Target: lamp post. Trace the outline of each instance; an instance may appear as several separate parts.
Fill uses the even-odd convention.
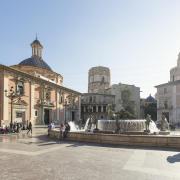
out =
[[[65,117],[65,124],[66,122],[66,107],[68,106],[66,98],[64,104]]]
[[[20,98],[20,95],[16,92],[13,90],[13,86],[12,85],[9,91],[9,93],[6,89],[5,92],[5,96],[10,99],[11,103],[10,101],[11,107],[11,116],[10,127],[12,130],[13,120],[13,103],[14,99],[19,98]]]

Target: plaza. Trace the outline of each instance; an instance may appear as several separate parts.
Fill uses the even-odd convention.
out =
[[[133,179],[142,180],[176,180],[180,179],[179,168],[180,170],[180,155],[177,149],[168,149],[138,148],[134,146],[131,147],[127,146],[118,146],[102,145],[91,143],[83,143],[68,141],[62,141],[50,139],[47,136],[47,128],[34,128],[32,137],[26,135],[26,131],[18,135],[0,135],[0,168],[1,180],[9,180],[14,179],[29,180],[33,179],[44,180],[44,179],[51,180],[88,180],[90,179],[107,180],[111,179],[116,180],[135,180]]]
[[[66,1],[61,0],[47,1],[42,0],[16,1],[1,1],[0,8],[1,33],[0,54],[0,180],[180,180],[180,46],[180,1],[157,0],[145,1],[137,0],[133,1],[119,0],[72,0]]]

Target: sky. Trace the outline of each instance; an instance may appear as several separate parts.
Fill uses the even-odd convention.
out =
[[[102,66],[109,67],[111,71],[111,84],[123,83],[126,84],[133,84],[141,88],[141,97],[145,98],[150,94],[155,95],[156,91],[155,85],[166,83],[170,80],[169,70],[177,64],[177,56],[180,51],[180,0],[37,0],[0,0],[0,63],[8,66],[16,64],[25,59],[31,56],[31,50],[30,43],[34,40],[37,32],[38,38],[44,47],[43,52],[43,58],[50,66],[54,71],[64,76],[64,86],[74,89],[83,93],[87,92],[88,84],[88,71],[91,67],[98,66]]]

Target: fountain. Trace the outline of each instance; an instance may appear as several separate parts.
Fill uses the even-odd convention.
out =
[[[78,126],[72,121],[69,121],[68,123],[70,127],[70,131],[74,132],[79,130]]]
[[[98,126],[99,131],[98,129],[97,131],[96,124],[95,126],[89,117],[86,122],[85,127],[82,129],[78,128],[78,126],[73,122],[67,122],[71,125],[71,130],[67,135],[66,139],[71,141],[84,142],[88,142],[104,144],[128,145],[132,145],[156,147],[171,147],[180,148],[179,138],[176,137],[168,134],[164,135],[160,134],[159,130],[156,126],[155,122],[151,120],[151,121],[147,119],[127,120],[100,120],[96,121]],[[50,137],[59,139],[60,138],[59,133],[59,129],[52,129],[50,132]],[[164,130],[163,133],[165,133],[165,123],[166,122],[162,121],[161,126],[161,131]],[[154,135],[157,134],[159,135]]]
[[[96,130],[95,132],[104,133],[114,133],[121,134],[119,133],[128,134],[141,134],[145,132],[146,130],[146,120],[144,119],[137,119],[135,120],[98,120],[97,123],[98,127],[98,131]],[[96,125],[92,123],[91,122],[90,118],[88,118],[83,129],[81,129],[73,122],[72,121],[68,122],[71,128],[70,129],[71,132],[94,132],[94,130],[96,129]],[[149,133],[151,134],[155,133],[159,133],[159,130],[154,122],[155,121],[151,121],[149,125]]]
[[[98,129],[101,131],[106,132],[121,133],[128,133],[128,134],[137,132],[144,132],[146,128],[146,120],[142,119],[137,119],[135,120],[98,120]],[[160,131],[157,128],[155,123],[153,122],[155,121],[151,121],[149,127],[150,133],[157,133]]]

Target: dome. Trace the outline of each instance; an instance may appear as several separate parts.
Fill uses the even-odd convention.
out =
[[[156,103],[156,99],[151,96],[151,93],[146,99],[145,101],[151,103]]]
[[[52,71],[52,70],[48,64],[44,61],[42,61],[44,60],[36,56],[31,56],[33,57],[24,60],[19,63],[19,65],[30,66],[32,66],[40,68],[46,69],[50,71]]]
[[[40,45],[38,46],[43,47],[39,40],[37,39],[35,39],[31,44],[31,46],[36,45]]]

